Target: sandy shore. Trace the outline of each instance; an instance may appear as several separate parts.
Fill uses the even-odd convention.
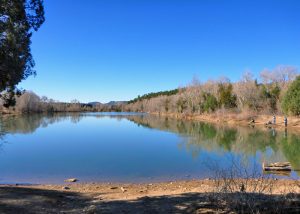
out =
[[[250,125],[262,128],[268,127],[269,128],[274,128],[278,130],[283,130],[287,129],[295,133],[300,133],[300,117],[292,116],[288,117],[288,124],[286,128],[284,121],[284,115],[276,115],[276,124],[265,125],[266,123],[273,121],[273,115],[266,115],[246,114],[248,115],[243,114],[231,113],[227,112],[223,114],[219,112],[215,113],[207,114],[195,115],[179,114],[169,113],[171,114],[161,113],[149,113],[149,114],[165,116],[181,119],[198,121],[207,122],[219,125],[238,126],[248,126]],[[249,122],[254,118],[254,124]]]
[[[135,184],[101,183],[70,183],[63,185],[0,185],[0,213],[220,213],[224,212],[228,213],[230,209],[225,204],[224,206],[212,200],[213,192],[216,190],[214,180],[196,180],[155,183]],[[274,200],[283,200],[282,198],[278,199],[278,193],[282,196],[292,193],[297,196],[292,198],[297,201],[296,210],[299,204],[300,181],[284,180],[274,180],[274,189],[271,195],[266,196],[269,201],[274,202]]]

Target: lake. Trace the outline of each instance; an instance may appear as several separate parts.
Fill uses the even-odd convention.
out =
[[[206,178],[213,177],[218,169],[224,169],[231,167],[234,161],[248,170],[261,172],[261,162],[290,161],[294,171],[287,177],[298,178],[298,169],[300,169],[300,136],[287,132],[280,132],[273,129],[261,128],[216,126],[211,124],[200,122],[179,120],[166,117],[133,113],[72,113],[64,114],[60,113],[47,115],[39,114],[16,116],[0,116],[0,183],[63,183],[64,179],[74,177],[83,182],[145,182],[164,181],[180,179]],[[278,177],[286,178],[287,175]]]

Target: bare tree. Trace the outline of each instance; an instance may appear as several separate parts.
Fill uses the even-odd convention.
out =
[[[39,105],[41,100],[40,100],[39,96],[38,96],[33,92],[27,91],[16,100],[16,109],[21,112],[35,112],[42,111],[42,110]]]

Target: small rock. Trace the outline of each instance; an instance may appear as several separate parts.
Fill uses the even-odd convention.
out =
[[[122,187],[120,188],[123,193],[127,191],[124,187]]]
[[[75,178],[70,178],[63,181],[68,182],[77,182],[79,180]]]
[[[71,188],[69,187],[65,186],[61,188],[64,190],[69,190]]]

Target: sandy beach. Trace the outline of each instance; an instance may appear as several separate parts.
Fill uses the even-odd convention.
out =
[[[3,213],[104,213],[235,213],[228,204],[215,202],[216,191],[215,180],[206,179],[204,180],[174,181],[167,182],[135,184],[117,183],[67,183],[63,185],[0,185],[0,212]],[[293,212],[299,211],[300,187],[300,181],[290,180],[274,180],[272,194],[257,194],[257,203],[262,203],[266,208],[276,201],[283,203],[290,203],[286,208]],[[288,199],[287,195],[294,195]],[[251,192],[246,194],[252,194]]]

